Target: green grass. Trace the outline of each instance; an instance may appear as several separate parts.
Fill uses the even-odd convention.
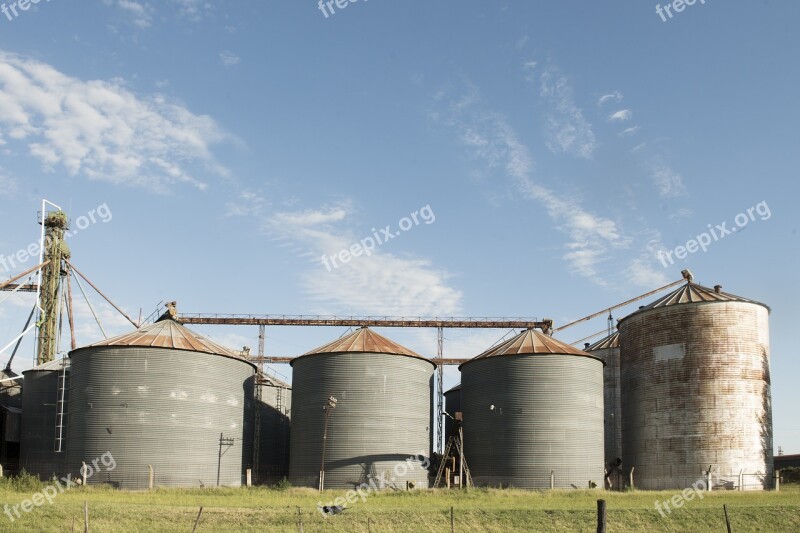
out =
[[[150,492],[128,492],[99,487],[73,488],[55,497],[52,505],[45,503],[13,521],[0,512],[0,532],[69,532],[74,518],[76,531],[83,531],[83,501],[89,504],[91,532],[190,532],[200,506],[205,507],[197,532],[298,532],[298,508],[301,513],[304,532],[368,532],[368,521],[373,532],[446,532],[450,530],[450,506],[455,507],[455,530],[459,532],[506,532],[511,531],[556,532],[596,531],[596,500],[603,497],[608,503],[608,532],[637,531],[659,532],[724,531],[723,503],[728,505],[733,532],[800,532],[800,486],[783,486],[780,492],[715,492],[693,500],[663,517],[655,509],[654,502],[672,498],[679,491],[622,493],[586,490],[545,492],[514,490],[474,489],[466,493],[455,491],[427,491],[370,493],[364,502],[359,500],[342,515],[324,519],[316,509],[318,500],[325,503],[344,495],[344,491],[327,491],[322,495],[312,489],[161,489]],[[30,497],[39,486],[20,487],[3,481],[0,485],[0,503],[14,505]]]

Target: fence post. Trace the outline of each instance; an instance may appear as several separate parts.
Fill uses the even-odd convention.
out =
[[[629,475],[629,481],[630,489],[633,490],[634,488],[634,471],[635,467],[632,466]]]
[[[252,472],[250,468],[249,467],[246,471],[246,486],[251,488],[252,484]]]
[[[774,471],[774,484],[775,490],[776,492],[780,490],[780,471],[779,469]],[[0,477],[1,475],[1,469],[0,471]]]
[[[455,529],[454,528],[454,508],[452,505],[451,508],[450,517],[451,533],[454,533]]]
[[[0,466],[0,478],[4,477],[3,476],[3,468],[1,464]]]
[[[554,470],[551,470],[550,475],[550,489],[553,490],[554,488]]]
[[[89,533],[89,521],[88,506],[88,502],[84,500],[84,533]]]
[[[709,468],[710,469],[706,472],[707,480],[707,492],[711,492],[713,488],[713,485],[711,473],[711,469]]]
[[[153,465],[148,464],[148,486],[151,491],[154,487],[154,470],[152,466]]]
[[[606,501],[600,498],[597,502],[597,533],[606,533]]]
[[[86,463],[82,462],[81,472],[82,480],[82,486],[86,486],[87,478]]]
[[[741,469],[739,475],[739,491],[743,491],[744,490],[743,483],[743,469]]]

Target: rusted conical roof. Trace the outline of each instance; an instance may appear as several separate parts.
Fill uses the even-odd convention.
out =
[[[333,341],[308,352],[305,355],[344,353],[382,353],[408,356],[423,359],[432,363],[430,360],[403,346],[383,336],[378,334],[367,327],[362,327],[350,334]]]
[[[765,304],[735,295],[721,291],[721,285],[713,289],[689,282],[670,293],[662,297],[639,310],[642,311],[675,305],[691,303],[726,301],[733,302],[741,302],[757,304],[769,308]]]
[[[555,339],[539,331],[532,329],[527,329],[509,340],[495,347],[491,348],[460,366],[467,364],[473,361],[494,357],[529,354],[534,355],[570,355],[596,357],[561,341]]]
[[[593,344],[584,350],[587,352],[591,352],[597,350],[616,348],[619,348],[619,333],[618,331]]]
[[[135,331],[97,342],[81,348],[105,346],[122,347],[155,347],[208,353],[243,359],[240,355],[225,347],[192,331],[176,321],[169,318],[164,318],[152,324],[142,327]]]

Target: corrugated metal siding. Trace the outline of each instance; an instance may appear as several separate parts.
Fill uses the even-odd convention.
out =
[[[452,416],[455,416],[456,412],[461,411],[461,388],[459,386],[445,392],[444,396],[445,410],[448,413]],[[444,421],[445,443],[448,441],[453,432],[454,421],[450,417],[445,416]]]
[[[479,486],[496,486],[541,489],[550,488],[550,470],[555,472],[556,488],[588,488],[590,480],[602,487],[604,476],[603,453],[603,363],[597,359],[584,356],[554,355],[520,355],[491,358],[462,364],[462,410],[464,418],[465,455],[474,483]]]
[[[419,452],[429,457],[432,444],[432,398],[434,365],[428,361],[413,357],[373,353],[343,353],[305,356],[293,361],[293,407],[291,429],[290,480],[293,485],[317,487],[321,462],[324,415],[323,407],[332,394],[339,402],[329,418],[325,476],[325,488],[352,488],[382,473],[398,487],[404,487],[406,481],[415,481],[420,489],[429,485],[428,473],[417,460],[405,475],[395,475],[394,468]]]
[[[634,313],[620,322],[624,469],[635,465],[635,485],[644,489],[682,489],[703,478],[702,473],[711,465],[724,481],[738,483],[738,472],[743,469],[746,474],[763,473],[764,479],[748,476],[744,488],[762,488],[769,485],[772,474],[772,422],[770,386],[768,312],[762,304],[732,302],[681,304]]]
[[[614,348],[588,349],[589,353],[601,358],[606,364],[603,371],[604,379],[604,409],[605,431],[605,451],[604,456],[607,464],[612,461],[622,457],[622,445],[621,441],[622,425],[622,414],[620,372],[620,348]]]
[[[290,424],[292,389],[285,387],[265,384],[261,386],[261,403],[259,407],[261,415],[261,433],[259,441],[259,462],[258,483],[273,484],[288,476],[289,466]]]
[[[254,366],[240,360],[216,355],[160,348],[97,346],[71,352],[72,370],[69,404],[70,417],[68,451],[69,467],[77,474],[82,460],[89,462],[110,451],[118,465],[111,471],[105,470],[89,479],[91,483],[105,482],[127,489],[146,489],[148,482],[148,463],[154,467],[156,486],[216,486],[219,463],[221,485],[240,486],[243,478],[243,458],[252,458],[253,386]],[[235,439],[232,448],[224,448],[222,460],[218,463],[220,433]]]
[[[53,473],[60,475],[66,472],[66,456],[64,452],[59,453],[55,452],[57,402],[60,370],[33,370],[24,372],[25,386],[22,404],[22,416],[20,436],[20,468],[24,468],[27,472],[37,475],[44,479],[49,479]],[[67,386],[69,386],[69,369],[67,375]],[[69,395],[65,390],[65,398]]]

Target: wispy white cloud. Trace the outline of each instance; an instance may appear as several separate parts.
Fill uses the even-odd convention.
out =
[[[684,185],[682,176],[671,167],[658,158],[653,158],[648,164],[652,179],[660,196],[663,197],[676,197],[686,195],[686,189]]]
[[[230,51],[227,50],[220,53],[219,56],[221,61],[224,66],[232,66],[238,64],[241,60],[239,56]]]
[[[116,5],[130,16],[132,24],[140,28],[148,28],[152,23],[154,10],[149,4],[138,2],[131,0],[117,0]]]
[[[614,221],[594,214],[582,207],[575,199],[562,196],[539,184],[534,178],[535,164],[529,150],[519,139],[511,125],[500,115],[480,110],[478,91],[472,86],[468,86],[468,96],[455,99],[454,104],[450,105],[446,120],[455,130],[459,141],[473,156],[481,159],[489,167],[501,169],[523,196],[544,206],[549,217],[568,237],[563,258],[574,272],[603,284],[596,268],[598,264],[608,258],[610,249],[627,246],[629,242]]]
[[[540,95],[548,106],[549,110],[546,125],[547,147],[556,154],[566,154],[583,158],[591,158],[597,146],[596,138],[591,125],[575,102],[572,88],[567,78],[551,68],[547,68],[541,75]]]
[[[316,209],[276,213],[265,220],[265,231],[293,247],[311,262],[311,267],[299,274],[301,288],[318,307],[320,311],[359,314],[421,316],[428,315],[444,316],[458,314],[461,308],[462,293],[448,285],[449,274],[423,258],[401,257],[379,249],[374,250],[371,256],[360,256],[329,271],[321,263],[322,254],[332,256],[358,242],[358,234],[350,229],[347,222],[353,210],[348,202]]]
[[[640,127],[638,126],[633,126],[627,128],[618,134],[621,137],[626,137],[631,136],[635,134],[639,131]]]
[[[189,184],[204,190],[206,184],[194,175],[197,171],[225,176],[227,171],[216,162],[211,151],[211,146],[229,138],[210,117],[196,114],[160,95],[140,98],[128,89],[122,80],[102,81],[84,81],[64,74],[49,65],[0,50],[0,127],[10,140],[27,147],[29,154],[41,161],[45,170],[54,171],[60,166],[71,176],[83,175],[89,179],[145,187],[157,192],[166,192],[175,184]]]
[[[623,109],[615,112],[609,115],[608,120],[612,122],[622,122],[630,120],[632,117],[632,112],[628,109]]]
[[[253,216],[262,215],[269,202],[260,193],[252,191],[245,190],[238,193],[235,201],[230,201],[225,204],[226,211],[224,216],[228,217],[233,216]]]
[[[12,195],[16,192],[18,183],[16,179],[7,172],[4,168],[0,167],[0,196],[8,196]]]
[[[621,102],[623,98],[622,93],[618,91],[615,91],[610,93],[602,95],[596,104],[600,106],[607,104],[609,102]]]

